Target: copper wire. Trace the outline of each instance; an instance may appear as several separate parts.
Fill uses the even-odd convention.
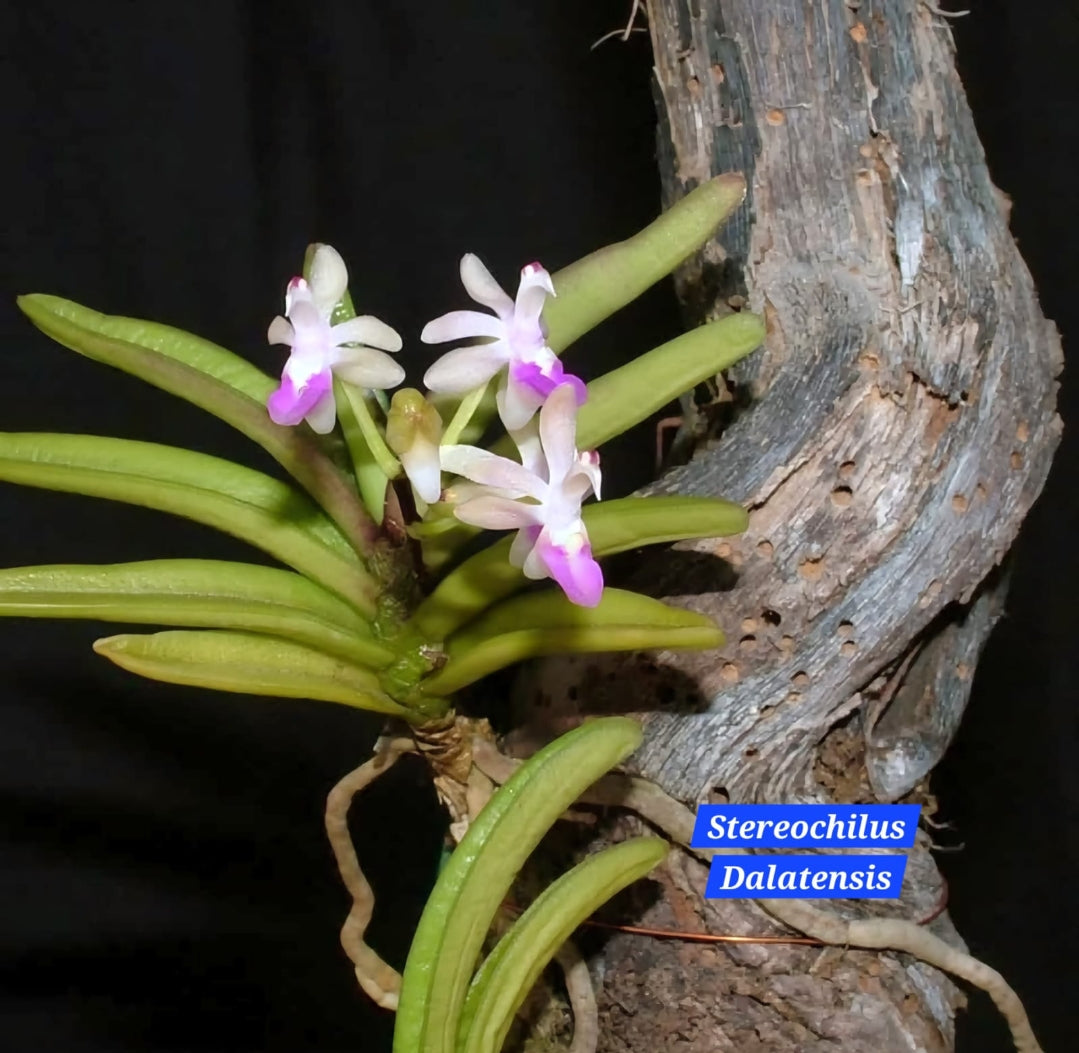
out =
[[[677,939],[685,942],[714,943],[718,942],[750,944],[786,944],[810,946],[829,946],[825,942],[811,937],[717,934],[676,930],[671,930],[604,922],[593,919],[586,919],[581,926],[668,939]],[[928,925],[942,914],[947,907],[949,890],[946,880],[942,877],[942,889],[940,897],[932,912],[915,923],[920,926]],[[523,909],[507,902],[506,909],[515,914],[523,913]]]

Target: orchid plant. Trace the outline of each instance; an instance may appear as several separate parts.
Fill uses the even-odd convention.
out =
[[[196,520],[248,542],[274,564],[168,559],[103,566],[59,565],[0,570],[0,614],[144,623],[166,628],[149,634],[126,632],[96,641],[95,650],[121,667],[148,678],[233,692],[337,702],[398,718],[419,744],[449,735],[455,748],[428,751],[444,799],[462,833],[475,818],[466,797],[468,738],[454,717],[461,692],[496,670],[540,654],[648,648],[716,648],[724,637],[708,617],[604,584],[601,559],[639,546],[736,533],[747,523],[743,508],[715,497],[628,497],[602,501],[599,446],[752,351],[764,338],[763,320],[748,312],[733,313],[676,338],[587,383],[566,370],[560,357],[575,340],[672,270],[704,244],[745,194],[741,177],[723,176],[699,187],[643,231],[552,274],[537,262],[524,267],[513,299],[475,255],[464,255],[459,269],[465,292],[487,311],[455,310],[426,323],[420,340],[432,344],[466,341],[429,366],[422,390],[402,387],[410,356],[393,327],[354,310],[345,262],[331,245],[314,245],[286,291],[284,313],[269,323],[268,342],[289,349],[278,381],[230,350],[163,324],[105,315],[51,295],[23,295],[18,304],[35,325],[63,345],[188,400],[240,430],[275,458],[289,480],[183,448],[104,437],[39,434],[0,434],[0,480],[134,503]],[[659,857],[647,846],[638,863]],[[483,541],[483,532],[514,532]]]

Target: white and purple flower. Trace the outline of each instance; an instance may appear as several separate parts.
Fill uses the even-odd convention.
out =
[[[453,311],[428,323],[420,335],[424,343],[442,343],[459,339],[477,339],[486,341],[449,351],[431,366],[423,381],[434,392],[461,395],[480,386],[506,368],[497,396],[499,414],[508,431],[523,429],[554,389],[568,384],[579,406],[587,399],[587,389],[579,377],[566,373],[556,354],[547,345],[547,334],[541,315],[547,297],[556,295],[550,275],[538,262],[523,267],[515,301],[510,298],[475,254],[465,254],[460,263],[461,282],[472,299],[494,312],[494,316],[475,311]]]
[[[319,435],[332,431],[337,416],[333,392],[333,376],[363,389],[388,389],[401,383],[406,373],[385,351],[398,352],[403,344],[397,332],[373,316],[359,316],[332,326],[331,320],[334,309],[345,293],[348,280],[347,270],[341,256],[330,245],[319,245],[312,260],[310,282],[295,276],[287,287],[285,316],[275,317],[267,333],[270,344],[286,344],[291,350],[283,371],[280,385],[269,397],[267,405],[271,420],[282,425],[296,425],[305,420]]]
[[[553,578],[573,603],[590,608],[599,604],[603,587],[602,572],[593,555],[581,514],[581,503],[592,493],[599,497],[601,478],[598,454],[592,451],[581,454],[576,448],[577,388],[566,382],[554,388],[540,410],[538,424],[515,436],[524,464],[520,464],[470,445],[443,446],[441,456],[443,469],[463,476],[482,487],[478,494],[471,486],[454,511],[461,521],[490,530],[518,530],[510,552],[510,562],[531,579]]]

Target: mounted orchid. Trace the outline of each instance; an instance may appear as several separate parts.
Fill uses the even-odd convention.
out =
[[[341,935],[361,985],[381,1006],[401,1008],[398,1048],[450,1052],[458,1016],[465,1053],[487,1051],[557,944],[549,941],[664,854],[662,842],[641,838],[576,866],[522,917],[496,985],[484,969],[472,977],[476,950],[512,875],[506,860],[524,857],[570,800],[639,741],[637,725],[620,717],[579,729],[543,750],[481,814],[486,776],[473,779],[471,725],[456,714],[460,693],[496,670],[533,656],[561,652],[717,647],[723,635],[708,617],[604,584],[601,559],[638,546],[736,533],[747,523],[743,508],[718,498],[630,497],[601,501],[600,445],[753,350],[765,335],[761,318],[744,311],[680,336],[587,383],[564,368],[560,356],[579,337],[672,270],[703,245],[745,194],[741,178],[727,175],[700,187],[639,234],[551,274],[537,262],[526,265],[512,300],[476,255],[464,255],[460,267],[464,289],[485,311],[451,310],[421,328],[424,343],[459,342],[425,371],[426,391],[400,386],[415,355],[387,323],[354,311],[345,262],[331,245],[313,245],[266,334],[279,357],[279,382],[243,357],[167,325],[105,315],[48,294],[21,296],[19,306],[40,330],[79,353],[134,375],[214,414],[265,449],[289,481],[193,450],[107,437],[0,433],[0,480],[128,502],[195,520],[247,541],[270,563],[164,559],[100,566],[66,564],[0,570],[0,614],[150,624],[161,630],[97,639],[94,650],[127,670],[156,680],[248,694],[323,700],[378,712],[397,722],[376,758],[345,778],[327,802],[327,831],[356,906]],[[471,848],[444,872],[403,979],[362,941],[372,902],[347,831],[350,796],[410,748],[428,757],[456,837],[472,827]],[[444,979],[457,994],[443,998]]]
[[[706,241],[744,194],[739,177],[723,177],[699,188],[633,239],[608,247],[552,275],[537,262],[524,267],[513,299],[474,254],[460,260],[463,288],[484,310],[453,310],[425,324],[420,338],[427,343],[465,341],[426,369],[427,392],[399,386],[414,355],[389,324],[353,310],[345,262],[329,245],[315,245],[286,290],[284,312],[269,324],[268,341],[288,349],[277,384],[250,362],[202,339],[160,324],[107,316],[53,296],[22,296],[20,306],[40,329],[76,351],[141,377],[216,414],[265,448],[293,478],[291,483],[193,451],[115,439],[48,435],[0,436],[0,479],[145,505],[207,523],[253,544],[280,566],[174,559],[104,567],[62,566],[15,569],[0,573],[0,613],[156,623],[175,628],[149,635],[127,633],[97,641],[97,651],[129,670],[157,679],[265,695],[295,695],[344,703],[400,716],[418,727],[451,711],[451,695],[495,668],[550,651],[717,646],[722,636],[708,618],[604,585],[601,558],[640,545],[737,532],[745,525],[743,509],[719,499],[632,497],[598,503],[602,478],[596,447],[752,350],[764,336],[761,319],[736,313],[676,339],[587,384],[565,369],[559,356],[574,340],[670,271]],[[476,549],[475,538],[482,531],[513,531],[515,536]],[[496,414],[508,434],[487,447],[481,441]]]

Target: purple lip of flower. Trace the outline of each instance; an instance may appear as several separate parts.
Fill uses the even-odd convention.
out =
[[[578,407],[587,401],[587,387],[579,377],[565,372],[561,362],[556,359],[546,368],[535,363],[527,362],[514,362],[510,368],[510,373],[514,381],[534,391],[541,399],[545,399],[558,387],[563,384],[568,384],[573,387]]]
[[[552,577],[562,588],[570,601],[583,607],[594,607],[599,604],[603,589],[603,579],[601,567],[592,557],[591,547],[586,543],[574,551],[559,545],[543,545],[537,553]]]
[[[280,386],[270,395],[267,404],[270,417],[277,424],[291,426],[299,424],[322,400],[331,390],[331,374],[329,369],[311,376],[298,390],[287,372],[283,374]]]

